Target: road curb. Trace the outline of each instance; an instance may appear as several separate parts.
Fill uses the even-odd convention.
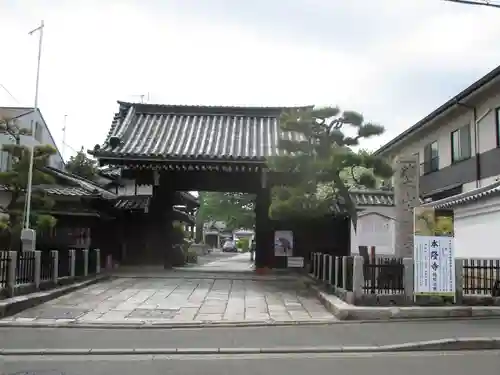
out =
[[[400,344],[377,346],[369,346],[297,347],[251,348],[156,348],[118,349],[93,349],[89,348],[77,349],[0,349],[0,355],[5,356],[44,356],[57,355],[61,356],[70,355],[189,355],[254,354],[319,353],[331,354],[340,353],[371,353],[394,352],[433,351],[485,350],[496,350],[500,349],[500,337],[470,337],[468,338],[444,339]]]
[[[247,321],[225,322],[195,322],[173,323],[138,323],[132,322],[128,323],[123,321],[119,322],[96,322],[88,323],[70,322],[52,323],[34,321],[30,322],[19,322],[7,320],[0,320],[0,328],[60,328],[83,329],[101,329],[105,330],[120,329],[183,329],[216,328],[260,328],[267,327],[271,328],[275,327],[320,326],[343,325],[378,324],[385,323],[383,324],[414,322],[458,321],[491,320],[500,320],[497,316],[489,316],[484,317],[457,317],[427,318],[411,319],[407,318],[384,320],[329,320],[307,321]]]

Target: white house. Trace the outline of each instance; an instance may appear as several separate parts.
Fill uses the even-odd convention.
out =
[[[500,251],[497,245],[498,244],[500,225],[500,182],[494,182],[492,184],[457,195],[422,205],[427,207],[454,209],[455,253],[456,257],[467,258],[500,258]]]
[[[25,136],[23,135],[20,136],[20,143],[27,146],[38,145],[51,145],[57,150],[56,154],[52,155],[50,159],[49,165],[54,168],[60,169],[64,169],[64,161],[47,125],[39,109],[36,113],[33,108],[27,107],[0,107],[0,121],[7,121],[11,124],[15,124],[16,128],[32,130],[33,124],[35,128],[34,135]],[[5,152],[0,152],[0,170],[5,171],[10,167],[9,155]],[[4,144],[15,143],[15,139],[7,133],[0,133],[0,144]]]
[[[489,185],[500,177],[500,106],[500,66],[499,66],[471,85],[376,151],[375,154],[392,160],[400,155],[418,155],[421,164],[419,189],[422,198],[434,201]]]
[[[49,166],[59,169],[64,169],[64,162],[62,157],[46,123],[40,111],[34,111],[33,108],[25,107],[0,107],[0,121],[8,121],[10,126],[14,126],[20,129],[31,129],[33,122],[35,127],[34,137],[30,135],[28,136],[20,135],[20,144],[28,146],[35,145],[51,145],[57,150],[56,154],[52,155],[49,162]],[[11,164],[10,155],[6,152],[0,150],[0,171],[4,172],[10,170]],[[0,131],[0,145],[7,144],[15,144],[16,140],[11,135],[4,131]],[[11,196],[9,192],[0,190],[0,207],[6,207],[10,202]]]

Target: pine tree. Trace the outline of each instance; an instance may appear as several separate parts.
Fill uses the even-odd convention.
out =
[[[7,215],[0,219],[0,230],[3,237],[8,236],[10,249],[17,250],[20,242],[20,233],[24,223],[26,196],[31,151],[27,146],[21,145],[21,136],[32,134],[29,130],[18,127],[14,121],[6,119],[0,119],[0,131],[10,136],[14,143],[2,145],[2,151],[9,155],[10,162],[7,171],[0,172],[0,185],[11,194],[10,202],[3,209]],[[51,210],[54,203],[39,185],[50,184],[54,183],[54,179],[48,174],[43,172],[43,168],[47,166],[51,155],[55,155],[56,151],[51,145],[42,145],[34,147],[34,158],[32,186],[30,223],[32,227],[38,230],[47,230],[55,226],[56,220],[53,216],[42,213]]]
[[[349,188],[353,186],[371,188],[376,187],[377,178],[388,178],[393,174],[391,166],[381,159],[364,150],[357,152],[352,149],[365,139],[380,135],[385,131],[382,126],[365,121],[362,115],[353,111],[342,111],[338,108],[329,107],[288,111],[283,114],[280,122],[281,130],[294,133],[296,137],[281,140],[279,147],[283,151],[283,155],[270,160],[270,167],[276,171],[294,173],[297,177],[296,182],[288,186],[280,186],[273,188],[270,212],[272,218],[296,217],[319,217],[331,213],[334,206],[340,202],[350,216],[356,230],[357,216],[356,208],[349,194]],[[345,135],[349,127],[354,132],[353,136]]]
[[[89,180],[93,180],[97,173],[96,161],[88,157],[85,152],[83,146],[80,151],[74,156],[71,156],[70,160],[67,164],[66,168],[68,172]]]

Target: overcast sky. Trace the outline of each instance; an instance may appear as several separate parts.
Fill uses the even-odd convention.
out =
[[[42,57],[39,106],[57,143],[61,145],[63,120],[67,114],[67,142],[73,149],[90,148],[104,140],[119,100],[140,101],[139,95],[149,93],[151,102],[165,104],[228,105],[337,105],[362,112],[366,119],[386,125],[386,135],[364,145],[373,149],[395,136],[500,63],[500,9],[460,5],[437,0],[95,0],[0,0],[0,84],[6,87],[17,100],[12,99],[0,86],[0,105],[33,105],[38,38],[27,34],[44,19],[46,25]],[[72,152],[67,148],[66,157]]]

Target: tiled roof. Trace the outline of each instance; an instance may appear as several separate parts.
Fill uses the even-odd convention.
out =
[[[38,185],[37,188],[42,189],[46,193],[50,195],[57,196],[89,196],[96,195],[92,191],[79,187],[68,186],[58,185]]]
[[[188,192],[176,192],[179,197],[182,204],[189,205],[194,205],[198,207],[200,205],[199,203],[199,199]]]
[[[185,221],[183,222],[194,224],[195,220],[193,216],[183,211],[176,208],[173,208],[174,217],[178,220]]]
[[[151,197],[148,195],[133,195],[131,196],[121,196],[117,198],[115,204],[115,208],[123,210],[140,210],[145,211],[148,209]]]
[[[394,206],[394,195],[393,191],[377,190],[351,190],[350,193],[351,198],[356,206]]]
[[[491,184],[481,188],[476,189],[449,197],[436,201],[427,203],[423,205],[424,207],[445,208],[451,208],[457,206],[475,202],[485,198],[499,196],[500,194],[500,180]]]
[[[301,134],[281,131],[278,120],[283,110],[288,108],[268,107],[224,107],[157,105],[119,102],[120,106],[118,113],[116,113],[105,143],[89,152],[100,158],[113,157],[136,159],[160,160],[221,160],[264,161],[267,157],[279,155],[278,143],[279,139],[301,139]]]
[[[70,185],[78,187],[89,192],[89,195],[99,195],[106,199],[115,199],[116,195],[108,191],[101,186],[91,181],[87,180],[83,178],[70,173],[65,172],[61,170],[51,167],[44,167],[43,171],[57,178],[66,182]]]
[[[99,170],[99,174],[100,174],[105,177],[107,177],[113,179],[120,178],[121,176],[121,169],[116,167],[106,167]]]

